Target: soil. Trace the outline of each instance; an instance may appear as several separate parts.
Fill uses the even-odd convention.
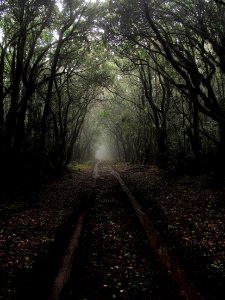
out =
[[[185,270],[205,299],[225,299],[225,205],[224,190],[220,191],[210,190],[210,176],[186,176],[173,177],[155,166],[119,164],[113,166],[119,173],[130,189],[147,215],[151,217],[164,242]],[[54,275],[59,266],[58,262],[63,248],[70,233],[72,225],[79,214],[81,204],[92,184],[92,168],[84,170],[67,172],[62,178],[53,181],[14,190],[1,192],[0,218],[0,299],[29,299],[28,295],[35,290],[37,299],[43,299],[52,283]],[[146,242],[144,237],[137,233],[139,226],[132,212],[120,202],[109,201],[110,197],[114,199],[115,193],[119,193],[119,199],[123,199],[123,193],[114,178],[103,176],[98,185],[96,199],[90,213],[90,220],[82,237],[80,250],[81,256],[80,261],[86,257],[87,264],[82,267],[83,276],[79,284],[79,290],[74,290],[73,282],[69,283],[64,295],[64,299],[112,299],[147,299],[176,299],[167,282],[164,273],[160,270],[152,257],[146,256]],[[102,278],[98,290],[98,296],[94,294],[97,276]],[[122,271],[129,267],[134,268],[137,273],[127,274]],[[77,278],[77,270],[79,270],[79,259],[77,259],[78,268],[74,269],[72,278]],[[98,241],[106,239],[105,247],[100,247]],[[84,288],[84,277],[89,283],[89,289]],[[164,296],[158,297],[160,289],[166,291]],[[105,262],[106,268],[98,264],[101,259]],[[148,289],[149,284],[153,286],[152,290]],[[39,288],[33,283],[38,281]],[[87,228],[95,228],[92,232]]]
[[[88,169],[84,172],[71,170],[67,172],[60,178],[52,180],[46,180],[46,183],[20,186],[15,187],[11,190],[2,190],[1,195],[0,212],[1,216],[0,221],[0,299],[8,300],[19,299],[44,299],[43,296],[50,287],[54,275],[58,268],[58,263],[62,250],[70,234],[72,226],[78,215],[81,208],[81,204],[91,186],[92,180],[92,169]],[[35,286],[38,280],[40,286]],[[35,294],[30,298],[29,293]]]
[[[83,235],[75,267],[68,286],[64,293],[60,299],[66,300],[75,299],[79,300],[88,299],[118,299],[122,300],[129,299],[175,299],[179,299],[174,288],[171,284],[167,275],[155,258],[154,253],[149,249],[146,237],[125,193],[123,191],[118,181],[112,174],[108,168],[101,165],[99,175],[96,182],[96,193],[95,202],[91,209],[86,228]]]
[[[225,295],[225,225],[224,221],[225,217],[225,198],[224,190],[217,191],[209,189],[212,178],[208,176],[189,176],[185,175],[177,177],[171,177],[165,171],[159,170],[156,166],[136,165],[123,165],[122,171],[120,165],[118,168],[122,177],[129,187],[143,209],[154,221],[156,227],[167,246],[188,274],[205,299],[224,299]]]

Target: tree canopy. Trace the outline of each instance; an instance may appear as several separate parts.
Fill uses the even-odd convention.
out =
[[[72,158],[79,159],[93,157],[97,142],[103,131],[107,141],[114,149],[115,159],[136,162],[157,163],[166,168],[171,164],[185,164],[193,159],[201,168],[210,168],[206,161],[210,156],[211,165],[218,164],[217,173],[222,177],[225,169],[225,12],[224,1],[209,1],[203,0],[175,1],[148,0],[92,1],[77,0],[65,1],[15,0],[0,1],[0,140],[1,164],[10,172],[14,169],[37,173],[64,169]]]

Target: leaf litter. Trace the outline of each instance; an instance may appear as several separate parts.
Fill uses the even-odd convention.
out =
[[[154,221],[164,240],[175,256],[184,267],[195,284],[202,292],[206,299],[218,299],[222,294],[225,298],[225,221],[225,190],[219,191],[211,190],[209,185],[211,178],[208,176],[191,176],[185,175],[177,177],[171,177],[164,171],[160,170],[155,166],[142,166],[123,165],[122,168],[119,164],[117,167],[121,172],[123,178],[135,195],[142,207]]]
[[[225,269],[225,199],[224,191],[212,191],[209,187],[210,176],[182,176],[174,178],[154,166],[136,165],[128,165],[124,164],[115,166],[146,212],[153,218],[157,227],[168,246],[203,293],[206,299],[216,299],[224,295]],[[23,195],[19,194],[7,201],[2,201],[0,205],[1,218],[0,223],[0,255],[1,261],[0,284],[1,294],[0,299],[16,299],[18,281],[24,273],[28,278],[33,271],[41,256],[46,255],[50,245],[54,243],[58,229],[78,208],[82,192],[90,180],[90,172],[77,172],[70,175],[66,174],[62,179],[41,186],[39,191],[31,192],[23,201]],[[105,199],[101,205],[92,211],[93,216],[92,220],[93,230],[89,240],[105,241],[105,247],[98,249],[98,242],[95,246],[97,250],[92,253],[92,264],[89,277],[96,268],[102,275],[102,289],[111,290],[111,297],[117,299],[125,299],[128,291],[148,293],[149,278],[153,276],[151,266],[145,271],[144,267],[149,259],[140,258],[141,254],[130,249],[138,237],[125,229],[121,217],[124,213],[123,208],[113,213],[108,209],[104,212],[101,206],[114,206],[113,196],[109,199],[107,195],[114,194],[115,190],[108,188]],[[102,253],[102,263],[99,259],[98,253]],[[127,222],[125,226],[133,226]],[[107,261],[108,267],[104,268]],[[131,218],[133,213],[129,212]]]
[[[35,268],[39,263],[43,256],[47,256],[47,253],[50,247],[55,241],[59,228],[64,225],[70,216],[75,214],[80,203],[82,192],[86,187],[91,177],[91,170],[84,172],[74,172],[65,174],[61,179],[55,180],[45,184],[41,184],[38,189],[30,192],[25,198],[23,194],[19,193],[7,197],[11,199],[3,199],[1,206],[0,233],[0,255],[1,261],[0,284],[0,299],[18,299],[19,289],[23,289],[26,282],[32,274]]]
[[[94,206],[92,208],[87,227],[81,240],[80,251],[74,271],[67,289],[62,298],[63,300],[76,299],[156,299],[167,299],[170,295],[172,300],[177,298],[166,275],[161,269],[147,245],[145,236],[137,219],[117,180],[113,176],[103,173],[97,181],[97,193]],[[104,201],[108,197],[112,197],[113,192],[114,201]]]

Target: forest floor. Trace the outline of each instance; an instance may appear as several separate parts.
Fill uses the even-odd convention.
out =
[[[225,293],[225,191],[210,190],[210,176],[184,176],[173,177],[154,166],[119,164],[113,166],[119,173],[138,201],[147,215],[152,219],[164,242],[185,270],[195,285],[203,295],[204,299],[224,299]],[[13,190],[1,189],[0,216],[0,298],[5,300],[22,299],[22,292],[26,286],[32,289],[32,281],[38,281],[42,289],[48,289],[49,279],[58,269],[57,261],[64,243],[68,238],[71,226],[79,213],[80,205],[90,189],[92,182],[92,166],[79,166],[65,174],[59,179],[52,180],[45,183],[21,186]]]
[[[208,176],[189,176],[185,175],[176,177],[170,176],[165,171],[160,171],[157,167],[141,165],[130,165],[123,168],[120,172],[121,176],[126,182],[145,212],[154,220],[155,225],[169,249],[178,260],[194,283],[198,287],[205,299],[223,299],[225,296],[225,195],[225,190],[215,191],[210,188],[212,178]]]

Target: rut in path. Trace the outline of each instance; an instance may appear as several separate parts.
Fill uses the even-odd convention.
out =
[[[120,184],[111,171],[106,165],[100,163],[99,170],[99,175],[95,169],[96,185],[96,193],[95,202],[88,217],[87,225],[81,240],[75,265],[68,285],[61,298],[62,299],[134,299],[178,299],[174,290],[166,274],[162,269],[149,249],[145,235],[131,206]]]
[[[66,299],[152,299],[183,299],[198,300],[203,299],[185,273],[163,244],[152,222],[144,212],[118,173],[104,162],[95,165],[93,176],[93,188],[88,194],[85,208],[79,218],[57,276],[49,299],[53,300]],[[78,248],[80,237],[84,223],[84,218],[92,201],[92,208],[87,218],[87,225]],[[92,196],[95,189],[95,197]],[[74,262],[75,253],[76,257]]]

